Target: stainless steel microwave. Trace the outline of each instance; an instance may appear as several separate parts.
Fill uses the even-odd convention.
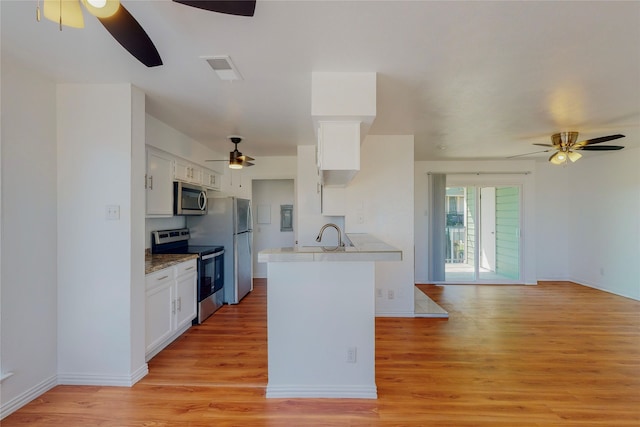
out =
[[[181,182],[174,182],[174,215],[205,215],[207,212],[207,195],[206,190],[202,187]]]

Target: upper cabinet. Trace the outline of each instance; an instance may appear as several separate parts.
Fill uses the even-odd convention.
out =
[[[146,200],[146,217],[164,217],[173,216],[173,181],[181,181],[199,185],[211,190],[219,191],[221,187],[221,174],[190,162],[186,160],[150,146],[147,146],[147,172],[145,178]]]
[[[186,182],[199,185],[202,185],[202,179],[203,175],[202,168],[187,161],[183,159],[177,158],[175,160],[174,176],[174,180]]]
[[[367,134],[376,114],[376,97],[377,77],[375,72],[312,72],[311,115],[318,133],[317,160],[324,186],[346,186],[360,169],[360,145]]]
[[[346,186],[357,173],[360,169],[361,121],[319,121],[318,128],[317,165],[322,173],[322,181],[325,186]]]
[[[173,215],[173,157],[167,153],[147,147],[147,154],[145,182],[146,196],[146,212],[147,216],[153,216],[164,217]]]
[[[206,188],[219,191],[221,183],[221,175],[216,172],[207,169],[203,169],[202,181],[202,185]]]

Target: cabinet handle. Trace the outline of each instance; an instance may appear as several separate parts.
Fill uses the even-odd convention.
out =
[[[161,277],[160,277],[155,280],[161,281],[159,280],[163,280],[169,277],[170,276],[166,275]]]
[[[181,297],[179,297],[178,300],[178,311],[181,311]]]
[[[150,182],[149,189],[152,190],[153,190],[153,176],[150,176],[149,178]]]
[[[144,188],[147,189],[147,182],[148,176],[149,175],[145,174],[145,181]]]
[[[175,314],[176,312],[176,302],[174,299],[172,302],[172,314]]]
[[[192,267],[185,268],[185,272],[186,271],[194,269],[194,266],[190,266]]]

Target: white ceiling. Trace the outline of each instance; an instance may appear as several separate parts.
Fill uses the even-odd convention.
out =
[[[310,112],[312,71],[374,71],[378,73],[377,115],[370,134],[415,134],[417,160],[500,158],[536,151],[532,144],[549,142],[548,135],[561,130],[578,130],[581,140],[620,132],[628,136],[613,143],[633,147],[640,147],[640,2],[587,1],[447,2],[413,1],[284,1],[258,0],[254,17],[238,17],[205,11],[165,0],[121,0],[123,4],[148,32],[164,62],[164,66],[148,69],[128,54],[93,17],[85,13],[85,29],[59,29],[53,21],[35,21],[36,0],[0,1],[2,54],[21,58],[61,82],[133,83],[147,94],[147,112],[220,153],[232,148],[225,136],[238,133],[246,138],[239,149],[252,156],[295,155],[297,145],[314,143],[315,139]],[[220,81],[201,56],[229,55],[245,80],[233,82]],[[607,153],[588,152],[587,156],[601,156]],[[531,158],[546,159],[546,153]]]

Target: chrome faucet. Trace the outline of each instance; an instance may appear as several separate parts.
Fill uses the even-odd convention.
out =
[[[343,247],[345,245],[343,244],[341,235],[342,233],[340,229],[337,225],[332,223],[328,223],[328,224],[323,225],[319,232],[318,236],[316,237],[316,241],[319,242],[321,241],[323,233],[326,228],[331,227],[335,228],[338,234],[338,245],[339,247]]]

